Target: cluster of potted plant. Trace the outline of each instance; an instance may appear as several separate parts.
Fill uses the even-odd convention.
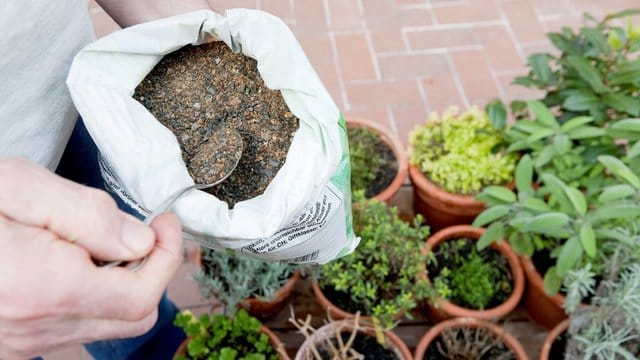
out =
[[[490,102],[484,109],[473,107],[463,112],[453,108],[432,117],[411,132],[408,162],[398,141],[381,127],[363,120],[347,119],[352,171],[354,231],[362,238],[356,252],[316,269],[312,291],[332,319],[326,326],[313,330],[309,320],[289,319],[307,339],[295,359],[412,359],[412,354],[392,330],[399,322],[421,310],[437,324],[424,334],[413,355],[414,359],[528,359],[518,340],[493,321],[503,319],[523,300],[532,318],[552,330],[540,358],[632,359],[640,356],[640,85],[640,32],[637,27],[612,25],[611,20],[640,12],[636,10],[611,15],[590,27],[548,34],[560,55],[534,54],[528,60],[530,73],[514,82],[541,89],[546,93],[540,101],[513,101],[508,109],[499,101]],[[278,298],[279,289],[297,279],[297,272],[285,265],[256,262],[225,254],[204,251],[203,269],[196,277],[205,294],[214,295],[235,312],[238,305],[252,311],[252,301]],[[403,222],[396,208],[386,204],[404,181],[408,169],[414,192],[415,221]],[[191,342],[217,320],[201,319],[200,326],[186,318],[179,321],[191,327]],[[231,325],[238,314],[224,318]]]

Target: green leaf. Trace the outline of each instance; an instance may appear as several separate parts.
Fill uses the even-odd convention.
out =
[[[550,128],[546,128],[537,131],[531,134],[527,139],[528,143],[532,143],[543,138],[550,136],[554,134],[554,130]]]
[[[535,100],[531,100],[527,102],[530,109],[532,110],[536,117],[537,121],[543,124],[556,130],[559,130],[559,125],[556,120],[554,115],[551,112],[542,102]]]
[[[510,207],[506,205],[497,205],[488,208],[478,215],[473,222],[472,226],[476,227],[480,227],[492,222],[503,217],[509,213]]]
[[[640,155],[640,140],[639,140],[629,149],[628,154],[627,154],[629,158],[634,158],[639,155]]]
[[[554,45],[557,48],[562,52],[567,53],[574,53],[574,47],[569,39],[562,34],[560,33],[548,33],[547,35],[550,40]]]
[[[591,87],[595,92],[600,93],[605,93],[611,90],[604,85],[599,73],[597,69],[585,58],[581,56],[577,55],[571,55],[566,58],[567,63],[577,71],[581,78],[585,80]]]
[[[605,129],[593,126],[583,126],[572,129],[568,133],[569,137],[573,140],[604,136],[607,133]]]
[[[611,129],[621,131],[627,131],[640,133],[640,118],[627,118],[629,119],[624,119],[617,121],[611,125]]]
[[[586,111],[598,105],[600,101],[598,97],[592,94],[584,92],[586,93],[575,93],[566,98],[562,105],[563,108],[573,111]]]
[[[516,168],[515,173],[515,179],[516,189],[520,192],[525,192],[530,189],[533,179],[533,167],[532,160],[528,154],[521,158]]]
[[[555,228],[559,228],[567,225],[570,219],[566,214],[558,212],[549,212],[537,215],[532,218],[525,228],[526,231],[537,233],[545,233],[550,230]]]
[[[565,134],[560,133],[555,135],[553,141],[553,146],[557,154],[560,155],[564,154],[571,150],[572,144],[572,143],[568,136]]]
[[[640,189],[640,178],[634,174],[630,168],[621,161],[613,156],[606,155],[602,155],[598,157],[598,161],[604,165],[612,174],[624,180],[633,186],[637,189]]]
[[[502,201],[506,203],[512,203],[516,201],[516,195],[509,189],[504,187],[498,186],[486,186],[482,191],[482,193],[490,196],[494,198]]]
[[[583,250],[579,238],[575,236],[568,239],[562,247],[559,254],[557,261],[557,274],[562,277],[563,277],[571,270],[582,255]]]
[[[493,128],[498,129],[504,129],[505,127],[507,115],[506,110],[502,101],[498,100],[494,100],[486,105],[485,109],[490,119]]]
[[[587,223],[582,225],[580,232],[580,240],[583,248],[586,254],[591,257],[595,257],[596,253],[596,242],[595,233],[591,225]]]
[[[609,82],[611,85],[634,84],[640,81],[640,60],[636,60],[621,64],[615,72],[610,78]]]
[[[630,185],[624,184],[617,185],[613,185],[605,188],[599,196],[598,201],[602,203],[605,203],[629,197],[636,193],[636,189]]]
[[[565,187],[564,191],[567,196],[571,202],[576,212],[581,215],[585,215],[587,208],[586,198],[585,198],[584,194],[577,189],[572,187]]]
[[[539,168],[545,165],[556,155],[556,151],[555,147],[551,144],[543,148],[535,159],[535,167]]]
[[[640,14],[640,8],[631,8],[633,9],[628,9],[624,10],[614,13],[608,15],[604,18],[603,22],[607,22],[613,19],[632,16]]]
[[[604,96],[603,100],[606,104],[610,106],[616,110],[636,116],[640,116],[640,101],[638,98],[624,95],[617,93],[609,93]]]
[[[515,122],[513,126],[513,128],[529,134],[539,130],[546,129],[549,127],[545,126],[544,126],[539,123],[529,120],[520,120]]]
[[[514,142],[506,149],[506,153],[511,153],[519,151],[525,149],[529,148],[529,144],[527,140],[522,140]]]
[[[551,78],[552,73],[548,63],[549,59],[549,55],[540,53],[538,54],[533,54],[528,58],[528,62],[533,72],[536,76],[543,84],[547,84]]]
[[[611,50],[606,38],[603,34],[599,29],[593,28],[583,27],[581,31],[585,38],[600,52],[604,54],[608,54]]]
[[[543,281],[544,290],[547,295],[552,296],[558,293],[562,284],[562,277],[558,276],[557,269],[554,265],[547,270],[544,276]]]
[[[494,222],[485,231],[478,240],[477,245],[477,249],[481,250],[487,247],[495,241],[501,241],[504,237],[504,225],[499,222]]]
[[[581,126],[591,122],[594,120],[593,117],[587,116],[578,116],[580,117],[575,117],[571,119],[564,123],[561,127],[561,131],[566,132],[573,129]]]
[[[561,180],[555,176],[549,173],[541,174],[542,179],[545,184],[545,187],[552,193],[555,200],[559,202],[562,211],[566,212],[570,212],[573,207],[570,201],[567,197],[564,191],[566,184]]]
[[[508,240],[510,245],[517,254],[522,255],[531,256],[534,251],[534,247],[530,237],[524,234],[520,234],[515,232],[510,235]]]
[[[613,204],[611,205],[607,205],[599,208],[590,213],[591,217],[594,222],[599,222],[608,220],[613,219],[621,219],[640,216],[640,206],[632,204]]]
[[[542,200],[532,197],[530,197],[525,200],[523,205],[525,209],[530,210],[536,212],[546,212],[550,211],[550,209],[546,203]]]

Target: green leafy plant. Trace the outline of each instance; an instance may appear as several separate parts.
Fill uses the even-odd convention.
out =
[[[233,314],[241,303],[248,298],[253,297],[267,301],[272,299],[277,291],[281,288],[291,275],[293,267],[287,264],[240,257],[232,253],[211,250],[203,248],[203,268],[193,275],[194,280],[198,283],[201,294],[205,299],[214,296],[225,304],[225,313],[229,315]]]
[[[422,219],[419,215],[412,226],[401,220],[396,207],[389,207],[376,200],[366,200],[361,191],[354,194],[353,220],[355,233],[361,237],[361,241],[357,249],[351,254],[336,260],[320,268],[318,283],[323,289],[331,288],[346,295],[351,301],[361,307],[365,315],[372,316],[385,327],[392,327],[397,316],[403,313],[410,317],[409,311],[417,306],[417,302],[428,297],[432,292],[427,280],[418,276],[427,258],[421,251],[429,231],[428,227],[422,225]]]
[[[576,31],[566,27],[560,32],[549,33],[548,37],[560,54],[556,56],[548,53],[539,53],[531,55],[528,59],[529,70],[528,75],[516,78],[514,83],[543,90],[546,94],[542,100],[547,106],[560,110],[560,123],[578,116],[588,116],[594,119],[595,124],[602,125],[622,119],[640,116],[640,103],[637,98],[640,90],[640,60],[637,55],[640,51],[640,27],[628,21],[626,26],[618,26],[611,21],[640,13],[640,9],[631,9],[606,16],[603,20],[598,21],[589,15],[584,15],[591,24]]]
[[[176,360],[201,359],[238,360],[277,360],[279,357],[270,342],[268,336],[260,331],[261,324],[257,319],[252,317],[244,310],[240,310],[232,317],[220,314],[214,315],[205,314],[196,319],[190,311],[182,311],[176,317],[174,324],[184,330],[188,338],[186,355],[177,356]]]
[[[433,255],[429,260],[429,273],[437,273],[434,279],[435,288],[441,298],[451,300],[457,305],[472,309],[483,310],[488,307],[502,302],[508,298],[512,291],[511,274],[506,260],[498,255],[498,259],[493,258],[490,249],[479,251],[473,246],[471,241],[467,239],[446,240],[433,250]]]
[[[600,189],[596,202],[588,202],[584,193],[577,188],[569,185],[550,173],[540,174],[542,188],[534,191],[533,182],[534,170],[533,161],[529,155],[525,155],[518,164],[515,176],[517,195],[507,188],[501,187],[488,187],[477,197],[488,204],[488,208],[475,219],[474,226],[490,224],[478,243],[478,248],[484,248],[492,242],[506,237],[516,252],[530,256],[536,251],[546,249],[556,261],[556,265],[548,269],[544,276],[545,291],[549,294],[558,293],[564,278],[570,271],[581,267],[586,263],[597,264],[599,246],[610,240],[612,233],[619,225],[629,221],[637,221],[640,217],[640,178],[623,162],[614,157],[605,155],[598,157],[598,161],[617,183]]]
[[[349,148],[350,153],[351,175],[351,181],[352,191],[363,191],[367,192],[371,184],[376,178],[377,174],[384,163],[384,159],[377,150],[377,146],[381,140],[377,134],[370,130],[363,128],[348,128]],[[376,195],[374,194],[366,194],[369,195]]]
[[[410,143],[411,147],[410,160],[425,176],[448,192],[463,194],[474,194],[489,185],[497,185],[508,183],[512,178],[517,156],[513,154],[504,154],[500,149],[504,143],[503,132],[504,121],[492,124],[488,115],[476,107],[474,107],[459,115],[457,108],[450,108],[439,117],[434,112],[428,121],[416,127],[410,134]]]

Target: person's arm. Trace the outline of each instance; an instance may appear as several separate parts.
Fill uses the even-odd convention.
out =
[[[192,11],[211,8],[206,0],[95,0],[122,28],[141,23],[175,15]]]
[[[157,306],[166,287],[182,260],[182,245],[180,224],[174,214],[164,214],[156,218],[149,227],[129,215],[118,210],[115,203],[107,193],[71,182],[27,161],[0,157],[0,359],[29,358],[68,344],[135,336],[145,333],[155,324],[157,317]],[[136,273],[123,268],[102,268],[95,265],[91,258],[103,260],[130,260],[139,258],[150,253],[145,265]]]

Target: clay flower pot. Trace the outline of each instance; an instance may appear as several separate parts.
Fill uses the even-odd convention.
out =
[[[565,319],[556,325],[549,333],[546,337],[542,346],[539,358],[541,360],[550,360],[552,346],[558,336],[559,336],[568,329],[569,323],[569,319]]]
[[[260,319],[265,319],[274,315],[283,309],[292,293],[298,280],[300,279],[300,271],[296,269],[282,287],[276,292],[271,300],[267,301],[260,300],[252,297],[245,299],[245,301],[239,305],[246,309],[249,314]],[[199,248],[197,255],[193,257],[198,268],[202,268],[202,252]]]
[[[376,199],[383,202],[387,202],[397,193],[404,182],[407,175],[408,161],[403,147],[400,141],[385,128],[372,121],[358,118],[346,118],[347,128],[364,128],[372,131],[378,134],[380,138],[392,151],[397,161],[398,167],[395,177],[388,187],[374,197]]]
[[[263,325],[260,326],[260,331],[268,336],[271,344],[274,348],[278,354],[281,360],[291,360],[287,353],[283,344],[281,341],[273,332]],[[186,355],[187,346],[189,339],[185,339],[181,344],[175,353],[174,358],[180,355]]]
[[[317,346],[325,339],[335,336],[337,330],[340,328],[341,332],[352,331],[354,322],[342,320],[344,321],[333,321],[321,327],[308,338],[301,345],[296,355],[295,360],[306,360],[310,351],[311,344],[315,344]],[[384,331],[384,336],[387,343],[402,360],[409,360],[413,358],[407,346],[402,340],[402,339],[390,331]],[[366,327],[359,329],[359,332],[375,338],[375,331],[371,328]]]
[[[433,230],[439,230],[449,226],[461,224],[471,224],[477,215],[481,213],[485,208],[485,204],[475,199],[474,196],[450,193],[444,190],[429,180],[425,176],[414,164],[409,165],[409,174],[413,185],[414,195],[414,208],[415,212],[423,215]]]
[[[560,294],[556,294],[552,296],[547,295],[544,290],[543,279],[541,275],[537,270],[529,257],[523,256],[520,259],[526,276],[527,286],[524,296],[524,305],[529,315],[534,321],[547,328],[551,329],[567,318],[567,316],[562,306],[565,300],[564,296]]]
[[[444,299],[436,299],[437,307],[428,302],[426,304],[427,312],[434,320],[439,321],[456,317],[468,317],[486,320],[496,320],[504,317],[510,313],[519,303],[524,291],[525,285],[524,275],[518,257],[505,240],[499,243],[495,242],[491,244],[491,248],[499,252],[503,257],[507,259],[512,276],[513,282],[513,289],[511,294],[504,303],[496,307],[484,310],[477,310],[467,309],[454,304]],[[458,225],[445,228],[433,234],[428,240],[423,250],[426,254],[445,241],[460,238],[466,238],[477,241],[486,229],[481,228],[477,228],[467,225]]]
[[[329,299],[325,296],[316,279],[314,279],[312,283],[312,289],[316,298],[320,304],[322,308],[326,311],[331,319],[336,320],[340,320],[350,318],[354,318],[355,314],[346,311],[333,304]],[[370,320],[370,318],[365,316],[360,316],[361,321],[365,322]]]
[[[524,349],[518,340],[501,327],[492,323],[472,318],[454,318],[440,323],[431,328],[421,339],[416,347],[414,359],[417,360],[423,360],[424,356],[432,341],[434,341],[445,329],[452,328],[485,328],[497,336],[504,344],[508,348],[514,352],[516,359],[521,360],[528,360],[528,357]]]

